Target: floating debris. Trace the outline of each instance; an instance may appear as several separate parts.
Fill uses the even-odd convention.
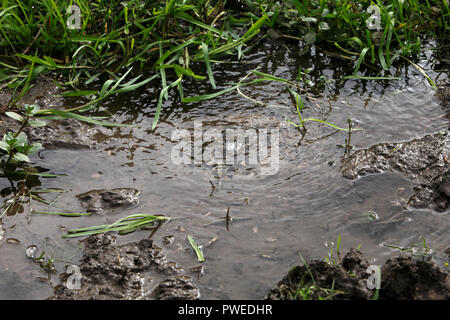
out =
[[[5,241],[8,243],[13,244],[20,244],[20,240],[13,238],[9,238]]]
[[[36,253],[38,249],[39,248],[35,245],[31,245],[29,246],[28,246],[25,252],[26,256],[31,259],[35,259],[36,257]]]
[[[174,241],[175,237],[174,235],[166,235],[168,236],[163,236],[162,238],[162,242],[165,244],[170,244]]]
[[[208,242],[205,246],[206,247],[208,247],[214,243],[218,240],[218,237],[216,236]]]
[[[260,254],[259,256],[264,259],[273,260],[275,260],[272,256],[265,254]]]

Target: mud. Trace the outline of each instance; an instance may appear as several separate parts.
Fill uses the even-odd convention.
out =
[[[63,119],[61,120],[54,120],[50,122],[49,121],[45,127],[32,128],[34,127],[27,127],[25,131],[32,142],[40,142],[46,149],[67,148],[75,149],[84,148],[89,148],[94,147],[98,143],[95,137],[99,132],[107,129],[92,126],[73,119]]]
[[[72,273],[62,273],[61,278],[61,283],[54,288],[54,295],[48,299],[57,300],[73,299],[77,300],[98,299],[161,299],[165,300],[172,299],[187,299],[191,300],[200,298],[200,292],[196,285],[192,283],[190,277],[182,274],[183,270],[174,263],[168,261],[161,248],[154,246],[152,240],[146,239],[121,245],[117,244],[115,237],[107,234],[91,236],[82,241],[84,245],[84,255],[79,266],[81,277],[79,289],[68,289],[67,284]]]
[[[24,130],[31,142],[40,142],[46,149],[67,148],[77,149],[80,148],[90,148],[96,146],[99,142],[98,137],[111,137],[111,129],[99,126],[92,125],[72,119],[46,121],[48,126],[42,127],[28,127]],[[49,80],[42,78],[34,82],[36,83],[18,103],[18,105],[29,104],[36,104],[42,109],[65,109],[63,104],[64,100],[59,94],[59,88]],[[6,106],[11,97],[11,91],[5,89],[0,91],[0,138],[8,131],[15,131],[19,129],[20,125],[17,121],[4,115],[6,110]],[[17,112],[18,110],[12,110]]]
[[[402,143],[383,143],[375,145],[367,149],[359,150],[355,152],[345,160],[341,169],[343,176],[350,179],[354,179],[371,173],[394,172],[399,172],[415,182],[414,193],[410,198],[407,204],[417,208],[424,208],[429,207],[438,211],[444,211],[448,209],[450,196],[449,191],[450,187],[449,174],[450,173],[448,161],[449,157],[450,139],[447,132],[437,133],[438,134],[426,135],[425,137]]]
[[[302,299],[302,296],[298,293],[300,288],[314,288],[307,298],[312,300],[327,298],[337,300],[365,300],[374,298],[375,290],[369,290],[367,284],[370,274],[366,272],[369,264],[361,252],[355,249],[350,249],[339,264],[330,264],[321,260],[312,260],[305,265],[293,267],[288,273],[265,298],[269,300],[279,300]],[[381,268],[381,281],[378,299],[401,300],[410,299],[419,300],[438,299],[436,300],[450,299],[450,277],[431,260],[415,259],[410,256],[401,255],[387,261]]]
[[[382,279],[380,291],[380,298],[390,300],[397,299],[420,300],[450,300],[450,279],[447,274],[442,271],[437,265],[430,260],[426,261],[422,260],[416,260],[409,256],[400,256],[388,260],[382,268],[381,273]]]
[[[450,118],[450,83],[448,83],[441,85],[438,89],[437,94],[436,92],[437,97],[441,100],[441,104],[445,112],[446,110],[447,114],[446,117]]]
[[[80,201],[82,206],[89,212],[96,213],[108,213],[113,212],[120,209],[124,209],[132,207],[139,203],[139,197],[140,191],[136,189],[130,188],[114,188],[116,189],[106,190],[105,189],[99,190],[92,190],[88,192],[81,194],[77,195],[77,197]]]

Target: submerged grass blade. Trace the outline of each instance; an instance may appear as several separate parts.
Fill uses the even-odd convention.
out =
[[[424,69],[407,58],[402,56],[402,58],[409,62],[412,65],[425,77],[433,88],[437,90],[438,89],[436,85],[432,79],[427,75]]]
[[[191,246],[194,250],[197,256],[199,262],[203,262],[205,261],[203,253],[201,247],[199,247],[193,238],[189,235],[187,235],[187,238]]]
[[[351,128],[353,129],[343,128],[339,127],[333,124],[323,120],[314,118],[307,118],[302,120],[305,122],[308,121],[313,121],[321,123],[329,126],[335,129],[342,131],[351,132],[356,131],[360,131],[364,129],[360,128]]]
[[[193,97],[189,97],[182,99],[182,102],[185,103],[198,102],[213,99],[219,96],[234,90],[240,86],[238,85],[216,92],[211,94],[207,94]]]
[[[403,78],[397,77],[385,77],[379,76],[381,77],[375,76],[366,76],[350,75],[352,76],[347,76],[343,77],[344,80],[348,79],[363,80],[400,80]]]
[[[88,216],[92,214],[93,213],[81,213],[63,212],[48,212],[32,211],[32,214],[36,214],[51,215],[55,215],[69,217],[75,217]]]

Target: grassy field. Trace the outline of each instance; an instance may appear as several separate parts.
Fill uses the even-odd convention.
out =
[[[73,91],[67,95],[88,95],[96,94],[99,101],[105,97],[106,92],[76,91],[77,86],[90,84],[106,75],[111,83],[119,80],[129,69],[150,65],[154,78],[136,79],[126,84],[120,81],[119,88],[133,90],[152,80],[159,81],[166,98],[168,88],[177,87],[183,98],[182,77],[208,81],[215,88],[214,73],[210,64],[220,60],[223,56],[231,55],[238,59],[242,57],[252,38],[269,30],[274,36],[298,39],[307,44],[320,45],[356,60],[354,70],[356,75],[362,63],[372,66],[377,70],[387,70],[400,57],[412,58],[420,51],[424,37],[432,37],[442,44],[449,40],[450,28],[450,10],[447,0],[433,1],[325,1],[268,1],[264,0],[252,1],[169,0],[165,1],[94,1],[80,0],[70,1],[42,0],[38,1],[2,0],[0,14],[0,76],[1,86],[16,89],[17,96],[31,71],[31,82],[40,74],[55,71],[64,75],[61,85]],[[205,63],[207,74],[195,74],[190,67],[194,63]],[[18,101],[12,98],[10,105]]]
[[[149,83],[160,88],[152,129],[156,128],[164,100],[169,99],[168,90],[177,90],[182,103],[196,102],[213,98],[254,81],[280,81],[292,85],[291,79],[282,79],[253,71],[262,78],[217,91],[213,65],[225,59],[241,59],[252,46],[264,37],[283,38],[289,41],[301,41],[306,48],[313,45],[320,46],[354,63],[354,73],[346,77],[360,79],[389,79],[391,66],[401,59],[415,66],[435,88],[433,80],[414,62],[423,47],[424,39],[433,40],[437,46],[448,46],[450,30],[450,12],[448,0],[370,1],[331,0],[310,1],[304,0],[274,1],[270,0],[244,1],[181,0],[151,1],[83,0],[67,1],[45,0],[0,0],[0,88],[9,90],[12,96],[6,106],[1,106],[0,111],[21,123],[19,130],[7,133],[1,142],[0,148],[4,154],[3,167],[13,162],[28,162],[28,154],[38,151],[40,145],[29,145],[23,131],[26,126],[46,126],[45,120],[51,118],[70,118],[107,126],[119,125],[81,114],[97,107],[104,99],[135,90]],[[20,101],[40,75],[47,75],[62,88],[62,96],[83,97],[86,103],[63,110],[42,109],[37,106],[20,105]],[[183,82],[187,79],[209,82],[213,92],[202,96],[191,96],[183,90]],[[303,119],[301,115],[301,97],[296,95],[299,128],[305,129],[305,121],[322,121],[319,119]],[[359,72],[363,63],[370,74]],[[87,90],[94,82],[99,89]],[[205,70],[204,74],[196,74],[193,70]],[[200,64],[205,68],[191,68]]]

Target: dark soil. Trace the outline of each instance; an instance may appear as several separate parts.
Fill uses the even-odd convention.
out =
[[[47,121],[47,126],[43,127],[27,127],[25,130],[30,142],[41,142],[46,149],[65,148],[70,148],[74,149],[83,148],[90,148],[95,146],[99,143],[103,142],[112,138],[112,132],[110,128],[92,125],[72,119],[57,120]],[[70,108],[70,106],[64,107],[62,97],[58,96],[59,88],[49,80],[41,77],[20,101],[20,104],[36,104],[42,109],[63,109]],[[6,106],[12,96],[10,90],[5,89],[0,91],[0,139],[8,131],[14,132],[20,128],[19,122],[5,115],[4,111],[19,111],[17,110],[7,110]]]
[[[411,205],[418,208],[430,207],[438,211],[443,211],[448,210],[449,206],[450,195],[449,191],[450,187],[449,174],[450,176],[449,161],[450,138],[448,132],[444,132],[426,136],[422,138],[402,143],[383,143],[375,145],[367,149],[359,150],[355,152],[345,160],[341,169],[343,176],[350,179],[354,179],[367,174],[376,173],[380,173],[388,171],[393,172],[400,172],[415,182],[414,193],[410,198],[406,205]]]
[[[198,299],[200,295],[198,288],[192,283],[190,277],[181,274],[183,270],[172,262],[168,262],[161,249],[153,245],[152,240],[146,239],[121,245],[116,244],[116,237],[106,234],[91,236],[82,241],[84,245],[84,255],[79,266],[81,274],[80,289],[69,289],[66,284],[71,274],[65,273],[61,275],[61,283],[54,288],[54,296],[48,298],[53,300],[68,299],[84,300],[89,299],[188,299]],[[157,280],[160,277],[162,281]]]
[[[369,264],[360,251],[351,249],[338,264],[330,264],[321,260],[313,260],[302,266],[297,266],[290,270],[286,276],[278,283],[276,288],[271,290],[266,299],[273,300],[303,299],[298,292],[302,288],[315,288],[308,299],[329,298],[336,300],[365,300],[374,298],[375,290],[369,290],[367,284],[370,274],[366,272]],[[450,278],[431,260],[415,259],[410,256],[401,255],[387,261],[381,269],[381,282],[378,299],[402,300],[407,299],[421,300],[428,299],[450,299]],[[335,290],[333,295],[331,288]]]
[[[117,188],[110,190],[94,190],[78,195],[77,196],[81,203],[84,208],[89,212],[97,213],[104,212],[110,212],[115,211],[119,209],[124,209],[129,208],[138,204],[139,202],[139,190],[132,188]]]
[[[441,100],[441,104],[445,112],[447,112],[446,117],[449,118],[450,118],[450,83],[447,83],[440,86],[436,94],[439,99]]]

